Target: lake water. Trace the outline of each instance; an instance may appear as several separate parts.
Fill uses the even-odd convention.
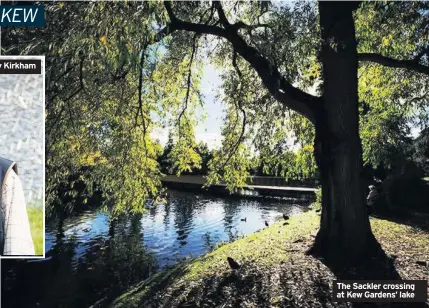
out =
[[[96,303],[101,306],[134,284],[149,277],[154,273],[183,259],[202,255],[213,249],[217,243],[231,241],[237,238],[254,232],[265,227],[264,222],[273,222],[283,214],[293,215],[305,210],[307,206],[288,200],[232,198],[221,198],[184,192],[169,190],[167,202],[149,209],[147,213],[130,217],[123,217],[114,222],[110,222],[108,213],[97,210],[83,213],[77,216],[68,218],[61,224],[55,221],[46,224],[46,260],[2,260],[2,307],[87,307]]]

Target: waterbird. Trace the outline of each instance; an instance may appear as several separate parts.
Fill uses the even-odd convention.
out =
[[[265,221],[265,226],[268,227],[269,225],[267,221]]]
[[[289,216],[284,213],[283,214],[283,218],[286,220],[290,219],[289,218]]]
[[[227,257],[227,259],[228,263],[232,270],[233,269],[239,269],[240,267],[240,266],[235,260],[230,257]]]
[[[240,220],[246,222],[247,221],[247,217],[243,218]]]

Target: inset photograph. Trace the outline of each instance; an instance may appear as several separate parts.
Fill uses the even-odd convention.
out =
[[[1,191],[0,198],[1,202],[0,223],[0,254],[2,258],[16,258],[40,256],[44,256],[44,76],[43,72],[44,62],[44,57],[16,57],[10,58],[0,57],[0,110],[0,183]],[[12,74],[8,73],[8,69],[13,69]]]

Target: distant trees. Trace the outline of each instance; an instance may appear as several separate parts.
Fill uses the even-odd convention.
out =
[[[208,148],[207,144],[202,141],[196,145],[194,149],[195,153],[200,157],[200,162],[192,166],[191,168],[181,171],[180,174],[188,174],[203,175],[207,175],[209,171],[209,162],[213,157],[213,151]],[[170,137],[161,155],[159,156],[158,161],[160,168],[161,172],[168,175],[173,174],[177,174],[179,170],[175,164],[174,158],[172,153],[175,144],[172,138]]]
[[[319,177],[319,175],[313,154],[313,147],[309,145],[301,147],[295,151],[284,149],[271,150],[265,149],[259,153],[259,155],[253,161],[254,166],[251,172],[252,175],[261,176],[269,176],[284,177],[288,182],[312,185],[315,185]]]

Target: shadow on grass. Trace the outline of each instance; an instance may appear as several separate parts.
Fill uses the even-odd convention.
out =
[[[143,307],[147,308],[158,307],[251,307],[324,307],[320,303],[329,303],[329,307],[347,307],[342,304],[332,304],[331,293],[328,280],[321,281],[318,274],[308,271],[301,271],[294,268],[300,264],[285,263],[273,266],[258,266],[253,262],[243,263],[239,270],[226,269],[223,273],[203,278],[195,281],[191,280],[183,281],[184,275],[187,271],[184,264],[178,266],[173,269],[155,277],[150,281],[146,281],[126,295],[126,299],[113,303],[113,307]],[[316,296],[321,298],[318,304],[319,299],[315,300]],[[290,266],[294,267],[291,271]]]
[[[165,289],[168,285],[171,286],[173,281],[180,281],[184,274],[183,267],[179,266],[173,270],[155,279],[155,283],[146,282],[146,286],[151,285],[145,290],[139,289],[139,287],[132,292],[127,294],[127,301],[120,304],[121,305],[114,304],[115,307],[143,307],[147,308],[152,307],[247,307],[246,303],[251,303],[257,307],[303,307],[298,302],[284,306],[280,296],[276,298],[272,297],[269,283],[270,277],[267,272],[261,269],[255,268],[248,264],[243,264],[241,269],[237,271],[228,270],[219,275],[204,278],[198,281],[191,281],[170,289]]]
[[[384,211],[380,210],[376,212],[371,215],[372,216],[379,219],[386,220],[400,224],[407,225],[413,228],[417,231],[429,232],[429,213],[421,213],[404,210],[398,210],[390,210],[389,211],[385,210]]]
[[[334,301],[332,294],[332,281],[336,279],[343,280],[373,279],[378,280],[397,280],[401,278],[396,270],[392,259],[385,255],[381,255],[377,258],[359,267],[342,268],[326,264],[315,258],[302,255],[302,259],[298,262],[290,260],[277,265],[263,266],[257,265],[253,262],[244,263],[238,271],[227,269],[222,273],[196,280],[184,278],[187,272],[187,264],[182,264],[145,282],[126,295],[126,300],[113,303],[115,307],[143,307],[148,308],[159,307],[285,307],[428,307],[422,303],[338,303]]]
[[[332,294],[332,283],[334,279],[343,280],[400,280],[401,278],[395,268],[393,259],[383,254],[361,266],[345,268],[323,263],[324,261],[302,255],[298,262],[291,259],[281,264],[268,266],[258,265],[253,262],[243,263],[239,270],[231,270],[226,268],[224,272],[196,280],[188,279],[184,276],[189,273],[187,267],[188,263],[181,264],[142,283],[131,292],[126,294],[125,300],[120,300],[114,303],[113,307],[143,307],[147,308],[156,307],[256,307],[428,307],[421,303],[412,304],[408,303],[338,303],[334,301]]]
[[[181,264],[166,272],[159,274],[150,281],[145,282],[113,303],[113,307],[161,307],[271,307],[428,307],[421,303],[412,304],[408,303],[336,303],[332,293],[333,280],[402,280],[401,274],[409,277],[407,270],[414,265],[414,260],[408,260],[408,249],[414,250],[414,254],[418,257],[423,250],[416,246],[415,241],[401,247],[397,241],[400,236],[414,236],[412,230],[397,227],[389,223],[377,222],[381,243],[390,248],[389,253],[401,249],[397,256],[396,269],[394,260],[382,250],[374,250],[379,253],[359,266],[344,266],[344,258],[338,257],[339,262],[328,264],[326,260],[306,255],[312,241],[310,232],[305,238],[301,235],[308,233],[300,231],[299,235],[285,238],[287,250],[283,251],[285,242],[276,242],[272,240],[278,232],[261,231],[267,233],[256,242],[245,239],[240,242],[241,246],[251,247],[245,252],[237,253],[238,245],[231,244],[226,251],[219,252],[215,258],[207,256],[196,261],[189,261],[189,265]],[[225,257],[232,254],[242,266],[237,270],[230,270]],[[302,226],[302,221],[292,222],[287,228]],[[273,257],[276,251],[280,251],[284,258]],[[412,272],[410,277],[421,277],[421,273]],[[280,224],[274,228],[285,228]],[[385,229],[394,231],[385,233]],[[263,246],[268,241],[271,245]]]
[[[135,286],[133,288],[131,291],[125,294],[126,298],[125,302],[121,300],[118,304],[115,300],[112,306],[119,307],[140,307],[141,303],[145,303],[145,307],[156,307],[151,305],[158,303],[164,300],[159,293],[166,288],[174,281],[181,278],[186,274],[189,261],[184,261],[174,266],[159,273],[141,282]],[[94,307],[98,307],[96,304]]]
[[[343,267],[328,263],[323,260],[319,260],[329,268],[331,272],[335,275],[335,279],[342,280],[402,280],[402,279],[395,266],[394,259],[381,250],[377,257],[372,258],[361,265],[352,267]],[[349,307],[354,307],[358,308],[363,307],[429,307],[426,303],[368,303],[349,303]],[[331,297],[332,289],[321,281],[316,292],[319,301],[323,307],[330,307],[334,299]],[[325,305],[330,301],[330,305]]]

